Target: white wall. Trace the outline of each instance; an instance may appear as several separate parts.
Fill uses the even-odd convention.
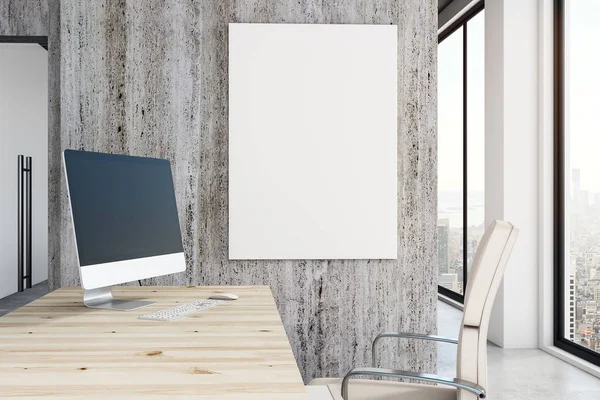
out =
[[[32,262],[33,284],[46,280],[48,272],[48,222],[48,189],[48,124],[48,55],[46,50],[36,44],[13,44],[1,43],[0,48],[0,299],[17,291],[17,155],[21,154],[32,157],[33,170],[32,191]]]
[[[539,337],[540,347],[553,345],[553,328],[554,270],[553,205],[554,189],[553,185],[554,173],[553,169],[554,163],[553,153],[554,147],[553,121],[554,117],[553,78],[553,48],[554,0],[539,0],[540,8],[540,23],[539,27],[540,43],[539,55],[540,59],[539,70],[540,74],[539,107],[539,163],[540,178],[539,187],[540,192],[539,229],[539,279],[540,295],[539,320],[540,328]]]
[[[504,219],[514,224],[520,232],[493,310],[488,339],[499,345],[508,348],[538,348],[538,342],[538,170],[538,19],[538,1],[498,0],[487,0],[486,5],[486,209],[486,224],[493,219]]]

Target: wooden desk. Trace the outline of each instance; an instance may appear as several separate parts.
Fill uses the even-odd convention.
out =
[[[114,289],[115,297],[146,299],[157,301],[154,305],[134,311],[124,312],[84,308],[81,288],[62,288],[0,318],[0,398],[39,399],[232,399],[306,399],[307,395],[269,287],[265,286],[240,287],[120,287]],[[238,300],[174,321],[167,322],[139,320],[137,316],[196,299],[204,298],[216,291],[236,293],[240,296]]]

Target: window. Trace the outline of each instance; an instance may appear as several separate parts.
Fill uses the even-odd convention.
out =
[[[438,48],[438,251],[439,292],[459,302],[463,301],[470,266],[484,229],[484,106],[485,40],[483,3],[482,2],[440,36]]]
[[[464,200],[463,161],[464,143],[463,138],[463,29],[462,26],[438,46],[438,193],[438,250],[439,286],[457,293],[462,294],[463,275],[462,270],[464,264],[463,247]]]
[[[600,48],[596,40],[600,30],[595,17],[600,13],[600,3],[596,0],[556,0],[555,53],[555,230],[555,287],[557,300],[555,304],[555,345],[600,366],[600,176],[597,172],[600,168],[600,160],[597,156],[597,150],[600,146],[600,137],[597,133],[598,119],[597,115],[600,108],[600,76],[597,71],[600,67]]]

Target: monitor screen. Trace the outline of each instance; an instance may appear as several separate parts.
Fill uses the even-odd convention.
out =
[[[80,266],[85,266],[183,252],[174,188],[170,164],[167,160],[69,150],[65,150],[64,154],[66,173]]]

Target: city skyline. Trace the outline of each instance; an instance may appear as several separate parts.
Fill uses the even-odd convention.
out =
[[[582,179],[586,174],[579,168],[571,168],[567,183],[566,197],[566,221],[565,244],[566,248],[565,273],[569,276],[568,287],[569,296],[564,306],[569,311],[565,313],[566,321],[565,334],[569,340],[595,351],[600,351],[600,193],[590,191],[582,186]]]

